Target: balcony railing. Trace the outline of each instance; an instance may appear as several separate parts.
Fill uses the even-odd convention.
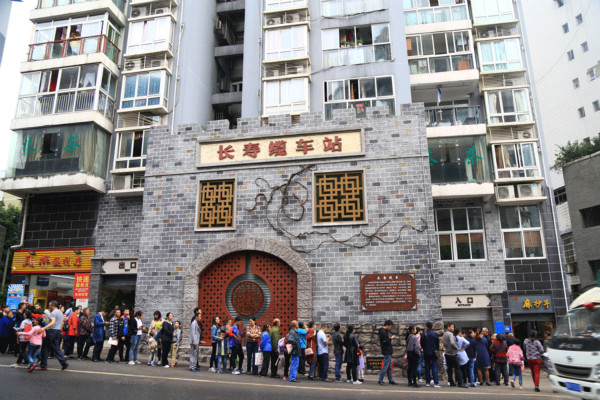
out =
[[[427,115],[427,126],[430,127],[457,126],[462,125],[471,125],[483,123],[483,119],[480,113],[480,106],[472,106],[470,107],[466,106],[464,107],[458,107],[446,108],[442,107],[438,108],[430,108],[425,110]]]
[[[410,74],[421,74],[445,72],[467,70],[474,69],[473,57],[472,54],[464,54],[460,55],[433,56],[414,59],[410,59],[409,62]]]
[[[381,61],[391,60],[391,50],[389,44],[382,44],[378,45],[368,45],[343,47],[338,49],[326,50],[324,52],[324,68],[336,66],[359,64],[376,62]]]
[[[412,25],[427,24],[463,20],[468,20],[469,16],[466,3],[446,6],[427,7],[405,11],[405,17],[406,25]]]
[[[71,38],[57,41],[31,44],[28,57],[28,61],[35,61],[68,57],[72,56],[97,53],[101,52],[111,59],[114,63],[118,62],[120,51],[116,45],[110,41],[108,37],[104,35],[98,35],[89,37]]]
[[[89,2],[94,1],[99,1],[97,0],[38,0],[37,9],[41,9],[67,5],[74,4]],[[115,5],[124,13],[125,0],[112,0]]]
[[[18,101],[16,118],[23,118],[35,116],[40,116],[73,112],[94,110],[96,95],[96,89],[81,90],[55,93],[51,94],[40,94],[36,96],[21,97]],[[114,110],[114,101],[101,92],[100,93],[98,105],[96,109],[110,120],[113,120]]]

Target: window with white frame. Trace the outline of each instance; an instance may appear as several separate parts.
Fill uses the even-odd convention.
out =
[[[520,48],[520,43],[518,39],[507,39],[496,41],[478,43],[479,49],[480,62],[482,71],[494,71],[515,69],[519,69],[523,67]]]
[[[265,60],[268,61],[292,58],[304,57],[308,55],[307,41],[308,37],[307,25],[302,26],[296,26],[289,28],[267,30],[265,33]]]
[[[338,66],[367,63],[391,60],[391,53],[389,24],[378,24],[369,26],[358,26],[346,28],[332,29],[322,30],[323,68]]]
[[[587,74],[590,81],[592,81],[596,79],[598,75],[598,71],[599,67],[598,66],[594,66],[594,67],[588,69]]]
[[[529,93],[527,89],[510,89],[506,90],[491,91],[487,92],[485,98],[487,109],[488,123],[492,124],[497,123],[505,123],[531,121],[532,119],[529,103]]]
[[[463,20],[467,20],[469,18],[466,0],[403,0],[404,12],[406,25],[427,24]]]
[[[355,108],[357,112],[357,117],[362,118],[366,117],[366,108],[374,106],[388,106],[391,114],[395,114],[395,109],[394,84],[392,76],[383,76],[379,77],[369,77],[353,79],[329,81],[324,82],[324,106],[326,119],[333,119],[333,109]]]
[[[517,258],[540,258],[544,256],[544,251],[542,229],[539,207],[536,205],[529,205],[525,206],[521,206],[499,207],[501,227],[505,252],[506,259]]]
[[[474,24],[480,24],[501,21],[514,20],[515,18],[512,0],[480,0],[476,1],[472,1],[471,4],[474,22]]]
[[[484,259],[486,258],[484,226],[483,222],[482,209],[479,207],[470,207],[468,208],[436,209],[435,213],[436,221],[436,231],[438,243],[438,259],[443,261],[458,260],[467,260]]]
[[[126,109],[153,106],[160,106],[167,107],[168,103],[168,95],[170,75],[165,71],[156,71],[152,72],[132,75],[126,75],[122,95],[121,108]]]
[[[347,15],[352,15],[388,9],[387,8],[387,0],[321,0],[322,17],[329,17]]]
[[[266,81],[264,84],[264,101],[263,114],[267,115],[271,115],[287,113],[299,113],[308,111],[308,78],[298,78],[296,79]]]
[[[438,33],[407,36],[406,40],[407,46],[407,54],[409,58],[409,68],[411,74],[433,73],[474,69],[472,39],[470,31],[456,31],[454,32]]]
[[[155,18],[147,20],[133,22],[130,24],[129,31],[127,51],[129,53],[145,52],[171,49],[171,44],[173,28],[174,24],[170,16]]]
[[[265,10],[270,11],[284,9],[299,8],[307,6],[307,0],[265,0]]]
[[[518,178],[541,177],[535,143],[519,143],[517,144],[510,144],[494,145],[494,157],[496,169],[495,171],[496,179],[513,178]]]
[[[115,169],[141,168],[146,166],[147,144],[149,131],[145,131],[125,132],[119,133],[115,155]]]

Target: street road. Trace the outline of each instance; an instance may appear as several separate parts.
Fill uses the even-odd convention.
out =
[[[82,398],[86,400],[107,399],[115,400],[126,399],[178,399],[252,400],[321,399],[356,399],[377,400],[394,398],[423,400],[432,399],[454,400],[479,399],[493,400],[524,399],[570,399],[550,392],[548,379],[542,380],[542,393],[534,393],[530,377],[524,381],[526,389],[522,391],[502,386],[463,389],[446,387],[438,389],[423,387],[416,389],[405,386],[406,379],[397,379],[402,385],[382,387],[376,384],[376,376],[365,376],[366,380],[362,386],[345,383],[332,383],[312,382],[301,376],[298,383],[288,383],[280,379],[264,378],[254,376],[208,373],[204,367],[199,373],[190,373],[184,365],[176,368],[149,367],[144,364],[138,365],[94,363],[87,361],[71,360],[68,370],[62,371],[56,360],[49,360],[49,370],[44,372],[37,370],[30,375],[25,368],[8,368],[15,358],[11,356],[0,356],[0,399],[20,399],[24,398],[60,400]]]

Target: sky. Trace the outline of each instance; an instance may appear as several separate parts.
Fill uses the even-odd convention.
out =
[[[13,2],[12,6],[4,51],[0,68],[0,92],[3,94],[0,97],[0,172],[3,176],[8,159],[12,135],[10,128],[10,122],[14,118],[19,89],[21,78],[19,70],[21,63],[25,61],[27,57],[28,47],[33,29],[33,25],[29,20],[29,12],[37,5],[37,0],[23,0],[23,2]]]

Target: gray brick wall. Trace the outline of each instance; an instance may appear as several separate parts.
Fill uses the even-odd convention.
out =
[[[302,221],[285,226],[295,232],[307,232],[317,229],[345,238],[361,231],[371,233],[381,224],[390,221],[383,230],[386,241],[396,236],[405,223],[421,228],[425,219],[428,229],[422,234],[409,229],[404,229],[397,244],[386,244],[376,240],[361,250],[338,244],[325,244],[318,250],[302,256],[310,265],[313,275],[313,317],[318,321],[340,320],[365,323],[378,322],[391,316],[398,321],[441,320],[437,258],[432,252],[434,240],[433,209],[422,104],[402,105],[402,113],[396,117],[387,115],[387,109],[377,108],[368,110],[368,118],[357,120],[352,110],[340,110],[332,121],[323,121],[320,113],[302,115],[299,124],[292,125],[290,115],[272,117],[264,127],[258,119],[240,119],[237,130],[229,130],[227,121],[211,122],[205,130],[196,124],[180,126],[173,136],[165,128],[152,130],[149,142],[141,239],[136,298],[137,307],[149,315],[155,309],[174,312],[179,319],[182,311],[183,281],[187,268],[198,255],[215,245],[231,238],[248,237],[262,237],[285,241],[280,235],[272,230],[265,219],[264,206],[253,212],[245,211],[253,205],[256,194],[266,190],[255,185],[255,178],[260,177],[277,186],[301,168],[298,162],[257,165],[240,165],[207,170],[196,168],[196,140],[251,138],[259,136],[325,132],[342,127],[351,130],[365,128],[366,156],[349,159],[316,160],[316,171],[364,170],[369,223],[362,225],[340,225],[316,229],[312,224],[312,199],[310,194],[305,217]],[[416,271],[418,300],[418,310],[411,312],[360,312],[359,274],[363,273]],[[194,232],[197,185],[200,179],[237,178],[236,231]],[[323,240],[317,235],[307,235],[303,240],[293,241],[301,248],[315,247]],[[312,174],[300,177],[308,187],[312,187]]]
[[[142,229],[142,214],[143,200],[141,196],[137,197],[116,197],[109,195],[102,197],[100,204],[100,210],[98,214],[97,229],[97,244],[95,254],[95,258],[138,258],[140,239],[143,233]]]

